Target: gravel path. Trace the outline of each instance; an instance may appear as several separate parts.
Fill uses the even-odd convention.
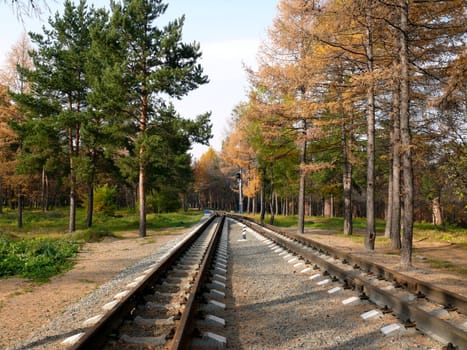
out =
[[[247,240],[242,240],[240,224],[229,220],[230,228],[230,247],[231,253],[229,271],[231,284],[227,296],[226,328],[225,333],[229,349],[252,349],[319,349],[323,350],[350,349],[441,349],[442,344],[423,336],[414,329],[398,331],[386,336],[380,331],[381,327],[399,322],[389,314],[380,316],[364,321],[360,315],[375,308],[371,303],[359,301],[344,305],[343,301],[358,294],[345,290],[329,293],[334,287],[339,287],[339,283],[317,284],[326,278],[322,277],[310,280],[310,276],[318,272],[314,271],[302,273],[306,265],[295,266],[301,261],[290,261],[293,257],[284,258],[284,253],[268,246],[260,237],[247,230]]]

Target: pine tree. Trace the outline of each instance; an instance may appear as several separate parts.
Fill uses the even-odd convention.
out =
[[[165,13],[167,6],[160,0],[126,0],[121,3],[112,3],[111,32],[115,33],[121,55],[122,61],[115,65],[116,70],[122,73],[123,77],[114,76],[116,84],[120,84],[123,94],[117,97],[125,104],[124,112],[130,123],[134,125],[137,131],[133,142],[137,151],[138,167],[139,235],[143,238],[146,234],[146,196],[147,174],[150,138],[148,134],[148,129],[152,121],[157,119],[158,112],[165,108],[164,96],[180,98],[200,85],[209,82],[197,60],[201,57],[199,44],[195,43],[189,44],[182,42],[182,30],[184,22],[184,17],[170,22],[162,28],[157,27],[156,20]]]
[[[85,70],[90,44],[89,29],[92,18],[93,10],[88,10],[86,2],[82,0],[77,6],[69,1],[65,2],[63,16],[57,13],[54,18],[49,19],[50,29],[44,29],[44,35],[31,33],[31,37],[38,49],[32,52],[33,70],[23,66],[20,70],[30,84],[30,93],[13,94],[21,110],[28,119],[22,128],[34,127],[33,124],[42,124],[55,135],[56,140],[62,144],[68,157],[69,187],[70,188],[69,199],[70,212],[69,217],[69,231],[73,232],[76,228],[77,185],[76,168],[76,161],[80,156],[82,119],[87,107],[86,96],[88,89]],[[35,136],[22,132],[25,138]]]

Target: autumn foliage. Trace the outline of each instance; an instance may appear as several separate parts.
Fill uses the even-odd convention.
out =
[[[401,263],[404,268],[410,266],[413,221],[430,221],[440,226],[446,221],[465,225],[467,221],[465,214],[465,186],[458,186],[464,182],[466,151],[466,115],[465,4],[461,1],[412,1],[406,0],[374,1],[362,0],[334,1],[281,0],[278,5],[276,17],[269,30],[269,36],[260,49],[258,69],[249,68],[250,88],[248,99],[234,110],[230,132],[224,143],[221,155],[228,176],[239,169],[246,174],[245,201],[258,200],[250,210],[268,211],[270,215],[298,213],[298,232],[303,232],[303,215],[341,215],[345,217],[344,233],[352,234],[352,216],[367,216],[366,249],[374,249],[376,218],[386,218],[386,235],[392,239],[394,249],[402,248]],[[256,179],[250,187],[250,179]]]

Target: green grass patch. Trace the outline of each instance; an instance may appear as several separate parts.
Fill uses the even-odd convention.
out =
[[[91,242],[98,242],[105,238],[106,237],[118,237],[105,227],[100,226],[98,227],[93,227],[73,233],[72,238],[78,241]]]
[[[186,212],[181,212],[158,214],[148,214],[146,219],[147,221],[147,230],[156,230],[170,228],[185,228],[190,227],[199,221],[203,215],[203,213],[199,211],[190,211]],[[117,211],[115,216],[112,217],[100,214],[95,216],[93,226],[113,233],[133,231],[137,232],[139,224],[139,216],[137,213],[129,211]]]
[[[459,245],[462,249],[467,249],[467,229],[449,226],[447,227],[441,227],[430,224],[424,223],[416,223],[414,226],[414,240],[418,241],[425,240],[437,242],[442,242],[455,243]]]
[[[427,259],[426,261],[432,268],[441,269],[445,269],[461,275],[467,275],[467,269],[459,267],[453,263],[449,261],[434,259]]]
[[[414,241],[423,241],[456,243],[461,249],[467,250],[467,229],[453,226],[445,226],[441,227],[428,223],[414,223]],[[328,218],[315,216],[305,218],[305,229],[320,229],[333,231],[340,235],[343,231],[343,218],[339,217]],[[354,234],[350,236],[342,235],[354,241],[363,243],[366,229],[366,218],[353,218],[353,226]],[[275,216],[274,225],[279,227],[290,228],[297,227],[298,219],[296,215],[292,216],[285,216],[279,215]],[[386,247],[390,246],[390,240],[382,236],[385,228],[385,221],[377,218],[375,223],[378,236],[376,240],[378,247]],[[259,222],[259,214],[251,217]],[[265,216],[265,223],[269,223],[270,216]]]
[[[47,212],[43,212],[39,210],[23,210],[23,224],[22,228],[17,228],[17,212],[6,209],[4,213],[0,215],[0,226],[2,229],[2,233],[9,233],[13,234],[24,233],[38,233],[61,232],[65,232],[68,227],[68,214],[67,209],[59,209]]]
[[[314,228],[319,229],[332,230],[341,232],[343,230],[343,226],[344,220],[340,217],[331,217],[333,218],[314,216],[306,216],[305,219],[305,228]],[[298,219],[297,215],[286,216],[280,215],[276,215],[274,221],[274,225],[280,227],[292,228],[297,226]],[[365,218],[353,218],[353,226],[354,230],[366,230],[366,222]],[[383,220],[376,219],[376,232],[384,232],[385,224]],[[267,215],[265,218],[265,222],[269,224],[270,216]],[[259,221],[259,215],[254,215],[256,216],[252,216],[255,220]]]
[[[147,220],[147,228],[156,230],[160,229],[175,228],[187,228],[192,226],[198,222],[202,218],[203,214],[202,212],[194,211],[189,211],[187,212],[182,212],[159,214],[152,214],[148,215]]]
[[[13,237],[37,235],[63,234],[68,232],[68,208],[60,208],[47,212],[43,212],[39,210],[25,210],[23,214],[23,228],[17,228],[16,212],[7,210],[2,214],[0,214],[0,235],[9,235]],[[76,226],[77,232],[90,231],[82,235],[82,239],[86,241],[91,240],[99,240],[99,237],[104,237],[114,235],[118,236],[118,232],[124,232],[133,231],[137,234],[139,223],[139,216],[135,211],[127,210],[117,210],[114,216],[109,216],[102,213],[95,213],[93,217],[93,224],[92,228],[86,228],[86,211],[82,208],[78,208],[77,213]],[[158,214],[147,214],[147,230],[156,230],[164,228],[186,228],[191,226],[200,220],[203,215],[202,211],[189,211],[185,212],[181,212]]]
[[[17,228],[16,213],[7,210],[0,215],[0,278],[16,276],[30,279],[34,281],[42,282],[71,268],[74,263],[73,257],[78,253],[81,244],[85,242],[98,242],[107,237],[122,238],[123,232],[127,238],[129,232],[136,237],[138,236],[139,216],[133,211],[117,211],[114,216],[108,216],[101,213],[94,214],[93,227],[86,229],[86,214],[83,208],[77,209],[76,232],[68,235],[68,208],[61,208],[56,210],[48,212],[25,210],[23,214],[23,228]],[[178,213],[158,214],[147,214],[147,229],[162,232],[159,234],[171,234],[174,228],[187,228],[198,222],[204,214],[199,211],[191,211]],[[147,239],[153,242],[158,239],[152,236]]]
[[[456,266],[454,264],[448,261],[433,259],[427,259],[427,263],[432,267],[434,268],[445,269],[452,269]]]
[[[78,253],[80,245],[76,241],[61,239],[38,238],[28,239],[14,239],[3,236],[0,239],[0,277],[18,276],[40,282],[47,281],[50,277],[65,271],[71,267],[73,263],[70,259]]]

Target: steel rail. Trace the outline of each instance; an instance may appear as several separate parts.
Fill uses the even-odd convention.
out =
[[[456,308],[462,313],[467,315],[467,298],[463,296],[441,288],[430,283],[405,275],[376,263],[371,262],[363,258],[355,256],[311,239],[311,238],[285,231],[271,225],[261,225],[250,218],[235,216],[238,219],[247,221],[256,225],[261,226],[301,243],[317,249],[327,255],[335,257],[352,265],[358,265],[362,271],[373,273],[380,278],[400,284],[407,290],[415,294],[422,293],[427,299],[450,308]]]
[[[427,299],[450,308],[456,308],[462,313],[467,315],[467,298],[463,296],[441,288],[430,283],[405,275],[376,263],[371,262],[363,258],[355,256],[351,254],[342,252],[334,248],[315,241],[307,237],[301,237],[297,234],[285,232],[279,229],[275,231],[299,242],[313,246],[320,250],[327,255],[333,256],[343,261],[346,260],[349,264],[358,266],[362,271],[374,273],[377,277],[402,285],[408,291],[415,294],[423,294]],[[266,227],[271,229],[271,225]]]
[[[314,241],[308,238],[280,230],[275,227],[268,225],[262,226],[249,218],[228,214],[233,218],[242,222],[251,228],[289,250],[316,264],[331,275],[336,277],[345,284],[365,293],[373,302],[380,306],[389,308],[403,321],[415,322],[417,328],[423,332],[443,342],[455,344],[460,349],[467,349],[467,332],[441,319],[434,317],[411,303],[400,299],[389,292],[375,286],[351,272],[345,270],[319,257],[311,252],[309,248],[319,251],[356,267],[361,270],[372,273],[391,282],[397,282],[411,292],[416,294],[420,292],[428,299],[445,306],[454,306],[463,312],[466,308],[465,298],[427,283],[401,274],[377,264],[372,263],[364,259],[355,257],[350,254],[341,252],[336,249]],[[305,245],[291,244],[290,240]]]
[[[196,317],[198,310],[198,304],[196,300],[208,276],[209,267],[215,252],[215,248],[219,242],[225,220],[225,216],[222,216],[216,228],[216,230],[209,244],[208,248],[200,266],[199,272],[193,284],[193,289],[186,303],[186,305],[170,347],[171,350],[184,350],[190,348],[192,338],[195,325]]]
[[[209,226],[218,215],[213,215],[205,221],[193,232],[182,241],[177,249],[160,261],[158,267],[141,281],[141,283],[131,289],[129,294],[125,297],[110,311],[105,314],[100,321],[90,328],[86,330],[85,334],[69,349],[76,350],[97,350],[102,348],[107,341],[108,335],[122,324],[125,319],[137,305],[142,295],[147,294],[150,290],[154,290],[154,285],[156,281],[163,277],[166,272],[180,256]]]

